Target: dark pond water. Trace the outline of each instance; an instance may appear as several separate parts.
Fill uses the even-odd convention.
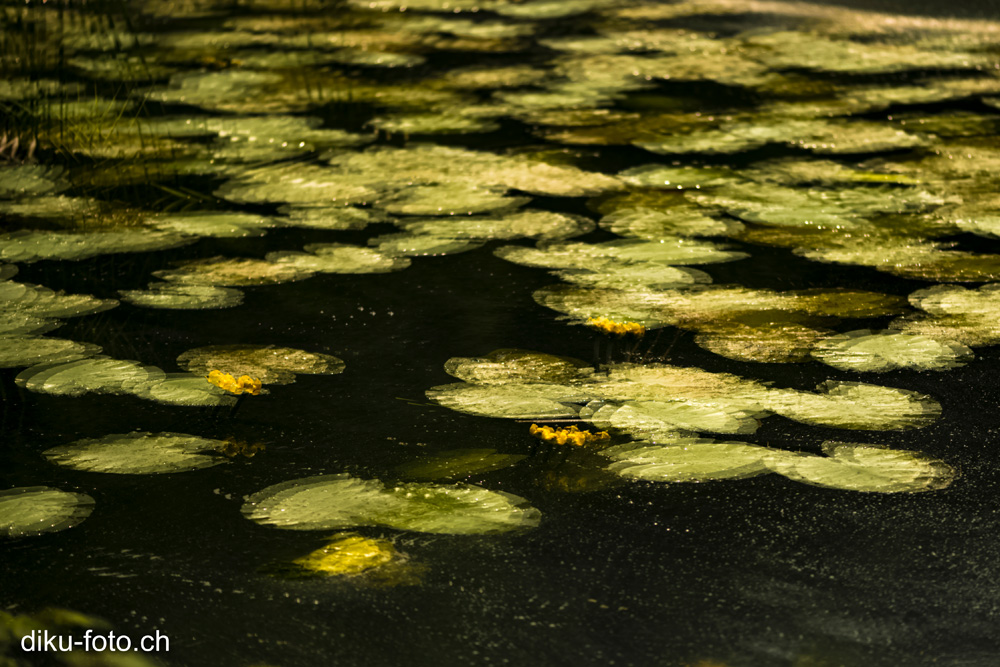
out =
[[[2,413],[0,494],[0,663],[14,665],[604,665],[845,667],[1000,664],[997,413],[1000,253],[1000,101],[1000,12],[994,3],[844,3],[446,0],[159,2],[4,4],[0,59],[0,210]],[[20,650],[30,628],[81,636],[100,619],[134,640],[157,631],[169,637],[169,651],[89,654]],[[288,481],[301,493],[340,474],[375,485],[286,504],[287,516],[253,515],[258,492]],[[196,436],[199,450],[183,463],[169,435],[154,452],[134,443],[53,455],[52,448],[133,432]],[[94,502],[70,521],[25,490],[39,486],[87,496]],[[585,447],[541,441],[528,431],[532,423],[610,435]],[[266,394],[239,397],[203,380],[210,369],[262,379]],[[643,336],[601,333],[598,317],[643,326]],[[326,546],[331,574],[310,572],[302,559]],[[261,446],[253,455],[224,456],[225,443]],[[55,607],[88,615],[78,624],[43,610]],[[67,302],[37,287],[105,300]],[[405,498],[439,493],[425,508]],[[364,553],[336,549],[354,538]]]

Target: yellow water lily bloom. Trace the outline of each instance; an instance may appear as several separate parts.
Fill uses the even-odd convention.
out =
[[[533,435],[544,442],[553,443],[560,445],[571,444],[577,446],[581,446],[604,443],[611,439],[607,431],[597,432],[597,433],[581,430],[574,425],[566,428],[554,428],[550,426],[539,426],[533,423],[528,431]]]
[[[617,322],[605,317],[599,317],[597,318],[589,318],[586,323],[589,326],[607,334],[612,334],[618,336],[629,334],[640,336],[644,335],[646,329],[644,325],[634,322]]]
[[[212,370],[206,378],[208,382],[229,392],[237,395],[245,393],[256,396],[261,393],[262,384],[260,380],[246,375],[235,378],[230,374],[217,370]]]

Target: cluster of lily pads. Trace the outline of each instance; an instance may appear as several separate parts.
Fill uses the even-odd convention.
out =
[[[69,397],[93,393],[134,396],[173,405],[228,406],[236,397],[204,377],[214,371],[280,386],[300,373],[339,374],[344,363],[335,357],[282,347],[218,345],[191,350],[177,358],[180,373],[102,355],[99,345],[46,336],[66,318],[94,315],[119,303],[15,281],[18,264],[80,261],[111,254],[175,250],[185,258],[151,272],[146,288],[121,290],[120,299],[137,308],[188,309],[237,308],[248,290],[327,274],[360,275],[403,271],[427,257],[487,249],[503,261],[550,272],[558,284],[535,291],[535,302],[577,325],[603,321],[607,332],[689,331],[704,351],[747,363],[824,363],[836,373],[949,370],[973,360],[972,348],[1000,343],[1000,254],[960,249],[961,236],[1000,238],[1000,129],[997,24],[987,21],[940,21],[794,3],[726,0],[349,0],[333,12],[320,0],[301,2],[301,15],[276,0],[253,0],[253,11],[229,17],[221,0],[190,0],[183,24],[162,26],[176,5],[158,0],[137,7],[133,29],[112,28],[87,7],[36,4],[0,16],[0,31],[31,25],[39,57],[56,53],[72,75],[57,80],[25,70],[0,79],[0,104],[30,117],[32,133],[48,159],[0,164],[0,368],[22,368],[15,382],[28,391]],[[946,464],[919,454],[856,443],[825,442],[822,455],[702,438],[706,434],[750,436],[772,414],[810,425],[862,431],[920,429],[941,413],[935,399],[907,390],[845,379],[802,389],[664,363],[609,363],[602,366],[521,350],[501,350],[482,358],[452,358],[445,369],[461,381],[429,390],[429,397],[446,408],[484,417],[580,423],[612,431],[617,443],[598,449],[604,470],[625,479],[682,482],[771,474],[838,489],[891,492],[942,489],[955,475]],[[243,515],[259,523],[286,529],[343,530],[365,527],[456,534],[500,532],[537,526],[540,514],[523,498],[463,483],[465,477],[520,464],[528,455],[457,449],[404,465],[399,486],[335,473],[280,483],[249,497]],[[77,441],[44,452],[53,464],[92,473],[151,474],[194,470],[226,462],[226,443],[189,434],[133,432]],[[712,280],[720,264],[736,275],[765,246],[804,261],[928,283],[905,297],[855,289],[768,289]],[[0,535],[17,536],[64,529],[85,519],[94,503],[87,495],[27,486],[0,493]],[[313,573],[354,574],[406,560],[386,541],[343,532],[296,565]],[[214,239],[255,239],[281,227],[328,235],[321,241],[241,258],[202,251]],[[116,189],[154,184],[168,203],[116,200]],[[692,27],[733,15],[752,18],[749,29],[717,32]],[[448,65],[471,53],[498,57],[504,66]],[[368,110],[364,123],[338,122],[337,109]],[[521,132],[535,144],[503,150],[508,132]],[[627,167],[603,156],[642,155]],[[127,84],[120,95],[108,96],[109,82]]]

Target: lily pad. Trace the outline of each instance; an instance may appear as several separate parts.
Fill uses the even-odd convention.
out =
[[[456,378],[475,384],[490,385],[502,385],[512,383],[540,383],[559,384],[579,379],[589,370],[586,363],[581,360],[518,349],[499,349],[481,358],[453,357],[445,363],[445,371]]]
[[[842,370],[882,372],[900,369],[931,370],[946,370],[962,366],[973,357],[972,351],[966,346],[954,341],[941,340],[921,335],[888,331],[876,332],[869,330],[860,330],[827,338],[816,345],[812,352],[813,356],[823,363]]]
[[[239,290],[208,285],[173,283],[153,283],[145,290],[123,290],[119,292],[123,300],[141,307],[165,309],[217,309],[234,307],[243,303],[243,293]]]
[[[541,513],[518,496],[464,484],[444,485],[414,483],[388,487],[376,480],[364,480],[344,475],[328,475],[306,478],[277,484],[250,496],[243,508],[243,515],[256,523],[294,530],[324,530],[366,526],[376,526],[421,532],[452,534],[479,534],[505,532],[538,526]]]
[[[185,352],[177,358],[178,365],[193,373],[205,376],[212,370],[219,370],[234,376],[249,375],[265,384],[289,384],[294,382],[296,374],[340,374],[346,366],[343,361],[334,356],[284,347],[244,345],[218,345],[196,348]]]
[[[153,433],[136,431],[128,434],[117,434],[91,439],[82,439],[69,444],[48,449],[42,454],[51,462],[64,467],[82,471],[122,474],[151,474],[179,472],[209,467],[222,463],[227,459],[217,454],[223,442],[180,433]]]
[[[93,510],[94,500],[86,494],[68,492],[45,486],[21,487],[0,491],[0,537],[18,537],[31,536],[49,532],[57,532],[75,526],[87,518]]]
[[[891,493],[898,492],[919,492],[936,490],[948,487],[956,475],[954,469],[940,461],[915,452],[882,448],[877,446],[858,443],[826,442],[823,447],[828,457],[801,454],[769,459],[766,465],[776,472],[797,481],[824,487],[854,491]]]
[[[678,437],[662,444],[646,442],[633,443],[603,450],[601,454],[615,461],[607,468],[623,477],[656,482],[698,482],[728,479],[743,479],[770,472],[769,461],[795,455],[788,452],[737,442],[723,442],[683,437]]]

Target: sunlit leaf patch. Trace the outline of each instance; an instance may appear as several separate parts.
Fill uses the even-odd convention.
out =
[[[800,454],[768,459],[766,463],[774,471],[796,481],[835,489],[868,492],[917,492],[937,490],[949,486],[956,475],[954,469],[939,460],[911,451],[889,449],[860,443],[826,442],[823,447],[827,457]]]
[[[767,461],[795,455],[784,451],[737,442],[722,442],[678,436],[657,443],[642,441],[603,450],[601,454],[614,460],[608,469],[624,477],[646,481],[663,482],[698,482],[728,479],[743,479],[770,472]]]
[[[404,219],[397,222],[398,226],[413,234],[431,236],[444,239],[473,240],[507,240],[522,237],[536,238],[544,240],[559,239],[580,235],[592,229],[594,224],[585,218],[535,209],[529,209],[505,214],[497,214],[493,216],[461,216],[408,220]]]
[[[637,439],[658,441],[680,431],[744,434],[755,432],[759,425],[755,411],[736,408],[729,405],[702,401],[680,400],[676,401],[645,401],[627,402],[619,406],[608,405],[596,411],[591,418],[599,428],[611,427],[627,433]]]
[[[515,189],[533,193],[561,196],[582,196],[621,188],[618,179],[602,174],[584,171],[575,167],[552,165],[523,156],[507,156],[489,152],[423,144],[410,144],[405,148],[377,147],[358,153],[332,153],[327,155],[333,169],[320,172],[333,183],[357,178],[356,174],[369,174],[370,189],[376,184],[383,188],[392,183],[402,186],[449,183]]]
[[[697,344],[707,350],[724,357],[741,361],[772,363],[792,363],[807,361],[815,343],[831,332],[794,321],[776,319],[758,324],[746,324],[736,321],[721,321],[717,323],[706,323],[700,327],[700,333],[694,338]]]
[[[288,384],[294,382],[296,374],[340,374],[346,366],[343,361],[334,356],[284,347],[244,345],[214,345],[190,350],[177,357],[177,363],[190,372],[207,376],[210,371],[217,370],[236,376],[247,375],[258,379],[265,384]]]
[[[483,245],[482,241],[459,240],[415,233],[398,233],[381,235],[370,239],[369,242],[374,245],[378,252],[388,256],[399,257],[450,255],[476,249]]]
[[[607,215],[600,220],[600,226],[620,236],[655,241],[663,240],[669,242],[672,238],[680,236],[736,236],[742,229],[743,225],[736,220],[710,217],[705,209],[683,205],[662,210],[640,207],[619,209]]]
[[[115,434],[96,438],[79,440],[69,444],[48,449],[42,453],[50,462],[72,469],[93,472],[121,474],[151,474],[181,472],[214,466],[227,460],[218,454],[223,442],[180,433],[154,433],[137,431],[126,434]]]
[[[129,231],[104,231],[87,233],[77,232],[60,232],[48,230],[22,230],[0,235],[0,259],[12,262],[32,262],[40,260],[78,260],[105,254],[133,252],[145,252],[175,247],[191,242],[190,238],[171,232],[146,229]]]
[[[574,403],[588,396],[587,392],[575,387],[556,385],[512,382],[507,384],[483,385],[456,383],[433,387],[425,392],[428,398],[447,408],[459,412],[480,416],[519,419],[541,420],[576,417],[579,408]]]
[[[243,286],[275,284],[305,279],[314,275],[315,270],[289,263],[282,263],[250,258],[231,258],[215,257],[205,259],[182,262],[176,268],[154,271],[153,275],[164,280],[184,284],[211,286]]]
[[[65,396],[81,396],[88,393],[119,394],[141,393],[148,386],[164,379],[165,375],[159,368],[143,365],[134,361],[116,359],[105,356],[96,356],[91,358],[65,363],[43,364],[28,368],[16,377],[17,384],[32,392]]]
[[[353,579],[363,577],[365,581],[380,585],[411,585],[420,583],[421,567],[412,563],[388,540],[365,537],[355,533],[346,532],[337,534],[324,546],[292,561],[288,566],[291,570],[276,565],[273,569],[275,574],[290,577],[347,577]]]
[[[16,313],[41,318],[60,318],[81,316],[100,312],[117,306],[118,302],[114,300],[101,299],[88,295],[57,292],[42,286],[0,280],[0,310],[9,313]]]
[[[366,526],[376,526],[420,532],[454,534],[478,534],[502,532],[535,527],[540,522],[540,512],[518,496],[464,484],[444,485],[413,483],[387,487],[377,480],[364,480],[344,475],[326,475],[295,480],[274,485],[250,496],[243,508],[243,515],[255,522],[280,528],[298,530],[324,530]]]
[[[559,384],[580,379],[586,375],[588,365],[581,360],[518,349],[498,349],[481,358],[453,357],[446,362],[444,368],[447,373],[459,379],[476,384],[497,385],[512,383],[544,383]]]
[[[913,391],[862,383],[829,381],[817,387],[817,393],[778,389],[771,389],[764,398],[763,404],[765,408],[793,420],[808,424],[855,430],[901,430],[919,428],[929,425],[940,417],[941,405],[930,397]]]
[[[206,285],[162,282],[150,284],[145,290],[123,290],[119,292],[123,300],[140,307],[164,309],[217,309],[234,307],[243,303],[243,293],[235,289]]]
[[[93,510],[94,500],[86,494],[69,492],[44,486],[21,487],[0,491],[0,536],[13,538],[36,535],[49,532],[57,532],[75,526],[87,518]]]
[[[899,369],[932,370],[946,370],[962,366],[972,358],[972,351],[966,346],[954,341],[940,340],[926,336],[889,331],[877,332],[869,330],[861,330],[829,337],[818,343],[812,352],[813,356],[823,363],[842,370],[881,372]]]
[[[375,249],[343,244],[311,244],[304,247],[305,252],[283,251],[268,253],[267,260],[276,266],[288,268],[303,274],[315,272],[324,273],[351,274],[385,273],[405,269],[411,264],[408,258],[382,252]]]
[[[260,236],[266,233],[266,229],[275,226],[275,218],[239,213],[200,212],[196,213],[168,214],[147,219],[147,223],[159,229],[187,235],[217,237],[233,237]]]
[[[225,390],[206,381],[205,376],[188,373],[166,373],[163,377],[151,382],[147,385],[136,389],[133,393],[142,398],[170,405],[197,406],[222,406],[235,404],[236,398],[229,394]]]
[[[412,113],[378,116],[369,121],[369,125],[379,131],[391,134],[419,135],[462,134],[493,132],[500,126],[486,114],[474,114],[467,111],[460,113]]]
[[[58,167],[28,164],[0,166],[0,198],[6,199],[27,196],[34,196],[56,192],[65,189],[66,183],[62,176],[62,169]]]
[[[93,356],[101,352],[101,347],[97,345],[56,338],[4,336],[0,338],[0,368],[7,368],[31,366],[37,364],[64,363]]]
[[[562,243],[549,243],[537,248],[517,246],[507,246],[497,249],[496,254],[503,259],[528,266],[558,269],[599,269],[605,262],[650,262],[668,265],[693,265],[732,261],[745,258],[745,253],[728,250],[719,244],[682,237],[666,237],[658,240],[626,239],[595,243],[566,242]]]
[[[455,183],[408,187],[376,203],[380,208],[390,213],[400,215],[435,216],[468,215],[488,213],[519,207],[528,202],[528,198],[506,196],[506,189],[491,187],[480,187],[471,184]]]

